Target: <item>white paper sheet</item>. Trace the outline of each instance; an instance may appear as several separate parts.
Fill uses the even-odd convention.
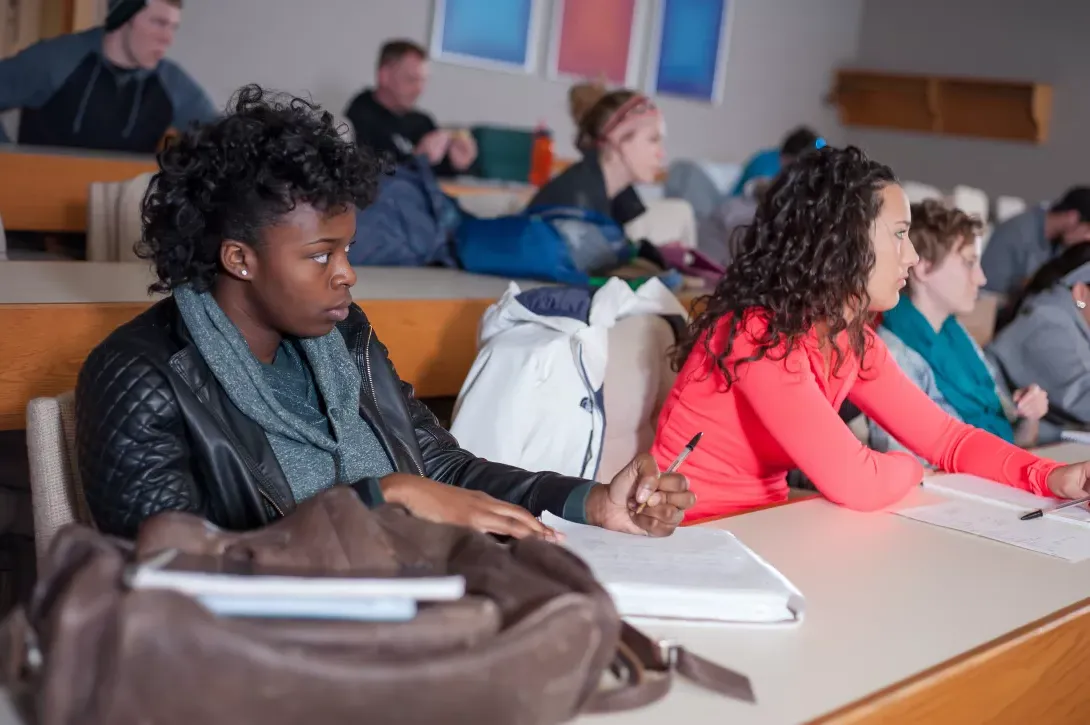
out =
[[[1066,430],[1061,433],[1061,439],[1064,441],[1086,445],[1090,445],[1090,431]]]
[[[790,582],[727,531],[700,527],[678,529],[672,536],[664,538],[639,537],[572,523],[546,513],[542,518],[544,523],[566,534],[565,545],[584,560],[611,594],[622,616],[754,623],[797,622],[802,616],[802,596]]]
[[[1055,518],[1090,527],[1090,510],[1085,506],[1076,506],[1053,512],[1047,510],[1063,502],[1054,498],[1037,496],[1028,492],[978,477],[964,474],[946,474],[926,478],[923,483],[925,488],[949,497],[973,500],[991,504],[1020,515],[1039,509],[1046,510],[1046,518]]]
[[[1019,520],[1018,512],[1005,505],[966,498],[954,498],[942,503],[898,510],[893,512],[901,516],[934,525],[956,530],[1074,562],[1090,559],[1090,527],[1054,516],[1048,516],[1028,521]]]

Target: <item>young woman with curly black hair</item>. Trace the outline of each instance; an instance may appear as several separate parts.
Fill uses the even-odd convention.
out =
[[[229,116],[184,135],[159,156],[160,168],[144,201],[145,230],[139,252],[154,264],[159,282],[152,289],[173,294],[118,330],[92,352],[80,373],[77,390],[79,467],[90,511],[101,531],[133,537],[143,519],[168,509],[197,513],[225,529],[252,529],[290,512],[297,503],[337,483],[351,486],[367,504],[399,503],[420,517],[510,536],[553,536],[535,517],[546,510],[567,518],[630,533],[670,534],[694,499],[681,475],[661,475],[651,456],[638,456],[609,486],[487,462],[462,449],[397,375],[368,320],[349,295],[357,279],[346,255],[356,233],[355,208],[371,203],[381,169],[373,157],[342,137],[331,116],[300,99],[278,100],[253,86],[242,89]]]
[[[686,514],[693,520],[787,499],[786,472],[797,467],[832,501],[858,510],[875,510],[897,501],[923,478],[922,463],[905,452],[877,453],[862,446],[836,412],[846,397],[904,444],[941,470],[974,474],[1037,493],[1073,498],[1082,495],[1090,466],[1065,466],[1043,459],[947,415],[903,375],[869,325],[873,313],[893,309],[917,256],[909,237],[910,207],[890,168],[869,160],[859,149],[824,149],[807,153],[776,179],[760,202],[754,221],[743,235],[730,268],[693,323],[688,338],[677,350],[678,378],[660,416],[653,456],[667,465],[697,431],[705,433],[701,444],[686,461],[686,471],[698,504]]]

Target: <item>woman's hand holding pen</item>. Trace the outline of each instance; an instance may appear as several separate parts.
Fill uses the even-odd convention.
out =
[[[662,474],[654,458],[647,454],[640,454],[616,475],[608,486],[594,486],[585,502],[587,523],[607,529],[638,535],[669,536],[683,520],[685,510],[695,505],[695,496],[688,489],[688,480],[679,473]],[[645,507],[638,513],[641,503]]]

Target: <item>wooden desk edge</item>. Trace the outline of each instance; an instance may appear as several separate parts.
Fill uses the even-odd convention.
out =
[[[1085,666],[1090,663],[1090,654],[1081,655],[1090,641],[1090,596],[884,688],[811,721],[808,725],[958,725],[977,722],[1043,725],[1047,723],[1082,725],[1090,721],[1090,693],[1084,685]],[[746,510],[685,522],[686,526],[709,523],[820,498],[820,494],[810,494]]]
[[[1090,601],[1088,597],[812,721],[811,725],[854,725],[864,723],[938,725],[962,725],[968,722],[1008,723],[1012,725],[1055,723],[1079,725],[1090,721],[1090,694],[1085,686],[1086,666],[1090,659],[1085,647],[1090,637]]]

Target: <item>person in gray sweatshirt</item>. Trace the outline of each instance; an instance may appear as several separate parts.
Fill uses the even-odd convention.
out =
[[[1061,255],[1042,267],[1029,283],[1012,320],[998,335],[986,351],[1013,389],[1035,382],[1047,391],[1050,404],[1049,420],[1062,425],[1080,427],[1090,423],[1090,243],[1067,248]]]
[[[1034,207],[997,225],[991,235],[981,261],[984,274],[988,280],[985,289],[1008,296],[1017,296],[1030,276],[1049,260],[1059,256],[1065,248],[1074,244],[1090,241],[1090,187],[1071,187],[1060,199],[1049,206]]]
[[[219,116],[206,94],[180,67],[165,58],[179,24],[183,0],[110,0],[104,27],[42,41],[0,62],[0,112],[16,109],[22,110],[17,136],[18,144],[146,153],[154,153],[169,128],[184,131],[192,122],[207,122]],[[10,141],[0,125],[0,144]]]

